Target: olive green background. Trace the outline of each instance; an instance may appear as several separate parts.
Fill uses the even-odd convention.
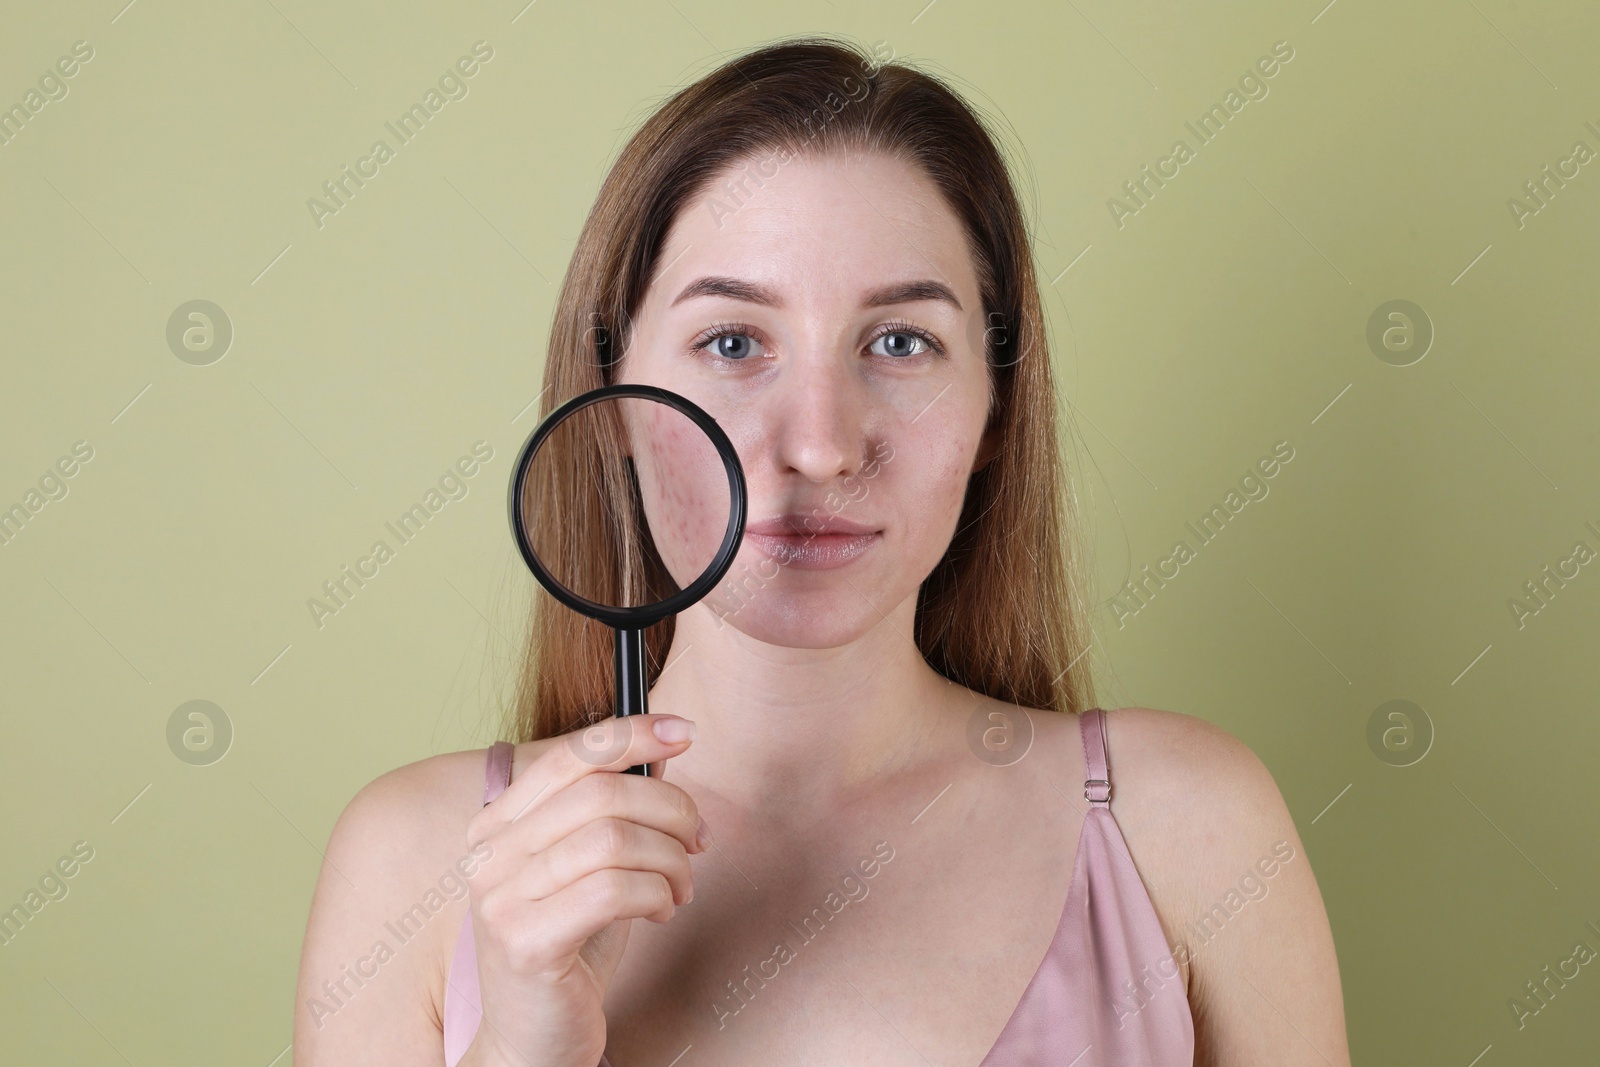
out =
[[[109,2],[8,6],[0,39],[0,107],[16,103],[80,39],[95,55],[0,153],[0,294],[5,324],[0,416],[0,509],[16,505],[78,440],[94,454],[0,554],[1,908],[17,903],[78,840],[95,855],[0,953],[0,1060],[10,1063],[287,1065],[300,938],[323,843],[346,800],[385,769],[493,739],[533,585],[511,545],[503,494],[516,449],[532,429],[548,317],[577,232],[615,151],[658,102],[735,52],[796,32],[834,30],[942,75],[1002,124],[1031,218],[1061,388],[1073,417],[1068,453],[1094,559],[1100,703],[1156,706],[1208,718],[1249,743],[1276,775],[1319,877],[1337,940],[1354,1062],[1501,1066],[1595,1062],[1600,971],[1589,965],[1519,1030],[1507,1001],[1600,926],[1596,706],[1600,568],[1586,564],[1521,627],[1507,602],[1583,543],[1600,551],[1596,352],[1600,163],[1586,165],[1520,226],[1506,202],[1583,142],[1600,151],[1600,15],[1592,4],[1475,0],[1212,5],[712,2],[366,4]],[[315,624],[306,602],[356,561],[479,440],[493,458],[338,614]],[[306,202],[356,160],[479,39],[494,56],[337,214],[316,223]],[[188,700],[214,701],[234,731],[224,759],[196,767],[169,750],[168,719]],[[234,331],[223,358],[195,366],[168,346],[168,321],[192,299],[219,305]],[[1295,53],[1208,145],[1186,130],[1281,40]],[[1295,454],[1210,544],[1187,530],[1282,440]],[[1423,358],[1368,347],[1368,318],[1392,299],[1420,306],[1435,335]],[[1183,138],[1195,157],[1120,227],[1107,203]],[[1135,614],[1125,583],[1182,539],[1197,551]],[[1369,719],[1390,699],[1423,709],[1390,747],[1368,745]]]

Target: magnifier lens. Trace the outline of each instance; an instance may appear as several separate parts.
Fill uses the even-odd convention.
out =
[[[550,578],[578,597],[609,608],[639,608],[655,604],[683,590],[711,568],[728,531],[732,501],[729,476],[715,443],[691,418],[666,403],[643,397],[610,397],[573,410],[552,427],[531,456],[520,506],[529,546]]]

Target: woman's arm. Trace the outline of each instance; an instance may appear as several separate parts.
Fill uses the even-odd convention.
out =
[[[1247,746],[1216,726],[1194,717],[1143,708],[1124,708],[1108,717],[1107,733],[1114,785],[1114,813],[1159,911],[1176,956],[1188,962],[1190,1003],[1195,1025],[1197,1067],[1350,1067],[1341,984],[1329,921],[1311,865],[1280,792],[1269,771]]]
[[[456,938],[470,908],[483,1014],[459,1067],[591,1067],[602,1058],[606,1032],[602,1003],[636,917],[666,923],[694,895],[690,857],[710,846],[694,800],[661,772],[692,743],[693,725],[677,716],[648,714],[600,721],[578,734],[530,742],[521,755],[529,757],[501,795],[484,805],[484,751],[435,756],[381,776],[353,799],[333,830],[313,902],[301,966],[294,1037],[297,1067],[344,1067],[351,1064],[436,1067],[443,1063],[443,992]],[[652,765],[652,777],[619,773],[638,763]]]
[[[482,803],[482,751],[435,756],[384,774],[360,790],[343,811],[332,831],[310,909],[297,984],[292,1053],[297,1067],[346,1067],[369,1064],[390,1067],[441,1067],[444,1061],[441,1012],[437,993],[468,903],[463,867],[471,872],[476,859],[466,851],[464,827]]]

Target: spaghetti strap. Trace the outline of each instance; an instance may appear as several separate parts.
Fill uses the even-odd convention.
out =
[[[1080,713],[1080,722],[1086,778],[1084,792],[1085,798],[1092,804],[1099,803],[1108,805],[1111,793],[1104,725],[1105,710],[1097,707]]]
[[[501,740],[494,743],[488,750],[486,760],[485,787],[483,804],[487,805],[499,796],[508,786],[511,780],[512,764],[514,745],[510,742]]]

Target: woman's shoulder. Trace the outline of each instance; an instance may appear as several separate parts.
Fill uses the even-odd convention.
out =
[[[382,1013],[382,1026],[420,1027],[414,1038],[437,1037],[438,1017],[429,1023],[426,1016],[442,1010],[441,993],[456,934],[468,906],[467,882],[478,864],[467,839],[466,826],[483,801],[486,750],[479,749],[433,755],[384,772],[361,787],[345,805],[329,836],[312,903],[301,960],[296,1032],[322,1035],[328,1013]],[[347,966],[362,974],[379,969],[407,971],[421,979],[420,987],[431,990],[432,1012],[418,1012],[415,1003],[390,1003],[381,988],[401,997],[419,988],[418,982],[380,982],[340,1004],[333,998]],[[333,995],[322,989],[327,978],[337,983]]]
[[[486,756],[484,748],[433,755],[384,772],[360,788],[341,812],[330,836],[327,855],[330,862],[339,860],[377,875],[403,875],[412,870],[428,871],[441,860],[451,859],[467,850],[465,826],[482,804]]]
[[[1253,941],[1298,936],[1292,928],[1323,907],[1303,854],[1303,850],[1292,816],[1271,772],[1249,746],[1219,726],[1192,715],[1144,707],[1123,707],[1107,712],[1106,731],[1112,787],[1111,809],[1173,946],[1184,945],[1194,954],[1220,901],[1229,913],[1256,888],[1274,890],[1279,898],[1270,909],[1257,907],[1253,922],[1235,926],[1234,948],[1245,951]]]
[[[1271,772],[1246,744],[1223,729],[1198,717],[1143,707],[1127,707],[1106,715],[1112,786],[1111,808],[1180,964],[1196,1013],[1198,1062],[1264,1055],[1272,1041],[1297,1040],[1289,1033],[1268,1035],[1259,1026],[1266,989],[1279,1016],[1299,1020],[1300,1038],[1309,1039],[1329,1063],[1348,1064],[1337,959],[1324,901],[1292,816]]]
[[[1222,728],[1201,717],[1137,705],[1106,710],[1105,729],[1112,773],[1128,779],[1128,785],[1146,791],[1227,793],[1231,790],[1259,790],[1268,786],[1277,791],[1264,764],[1246,744]]]
[[[1219,726],[1194,715],[1132,705],[1107,711],[1104,722],[1112,786],[1111,807],[1140,866],[1172,863],[1194,878],[1246,865],[1287,833],[1293,838],[1294,825],[1272,773],[1249,746]]]
[[[463,809],[469,815],[481,806],[486,762],[486,749],[478,748],[428,756],[381,773],[354,793],[340,818],[358,820],[376,818],[383,821],[399,819],[403,823],[426,821],[432,816],[444,817],[446,808],[458,816]]]
[[[1248,852],[1293,834],[1293,824],[1273,776],[1249,746],[1219,726],[1197,716],[1142,706],[1106,708],[1103,723],[1110,786],[1110,807],[1141,873],[1164,881],[1170,868],[1173,883],[1188,883],[1240,861]],[[1085,767],[1081,753],[1086,742],[1082,716],[1027,709],[1036,734],[1044,739],[1042,749],[1076,770]],[[1081,794],[1074,788],[1067,794],[1076,799]]]
[[[1264,765],[1247,745],[1211,722],[1192,715],[1140,706],[1105,708],[1104,731],[1112,790],[1112,807],[1120,818],[1124,809],[1160,809],[1183,797],[1190,805],[1237,797],[1242,792],[1259,801],[1265,792],[1276,793],[1276,785]],[[1060,715],[1030,708],[1029,715],[1036,726],[1062,735],[1057,744],[1077,746],[1082,729],[1082,715]]]

